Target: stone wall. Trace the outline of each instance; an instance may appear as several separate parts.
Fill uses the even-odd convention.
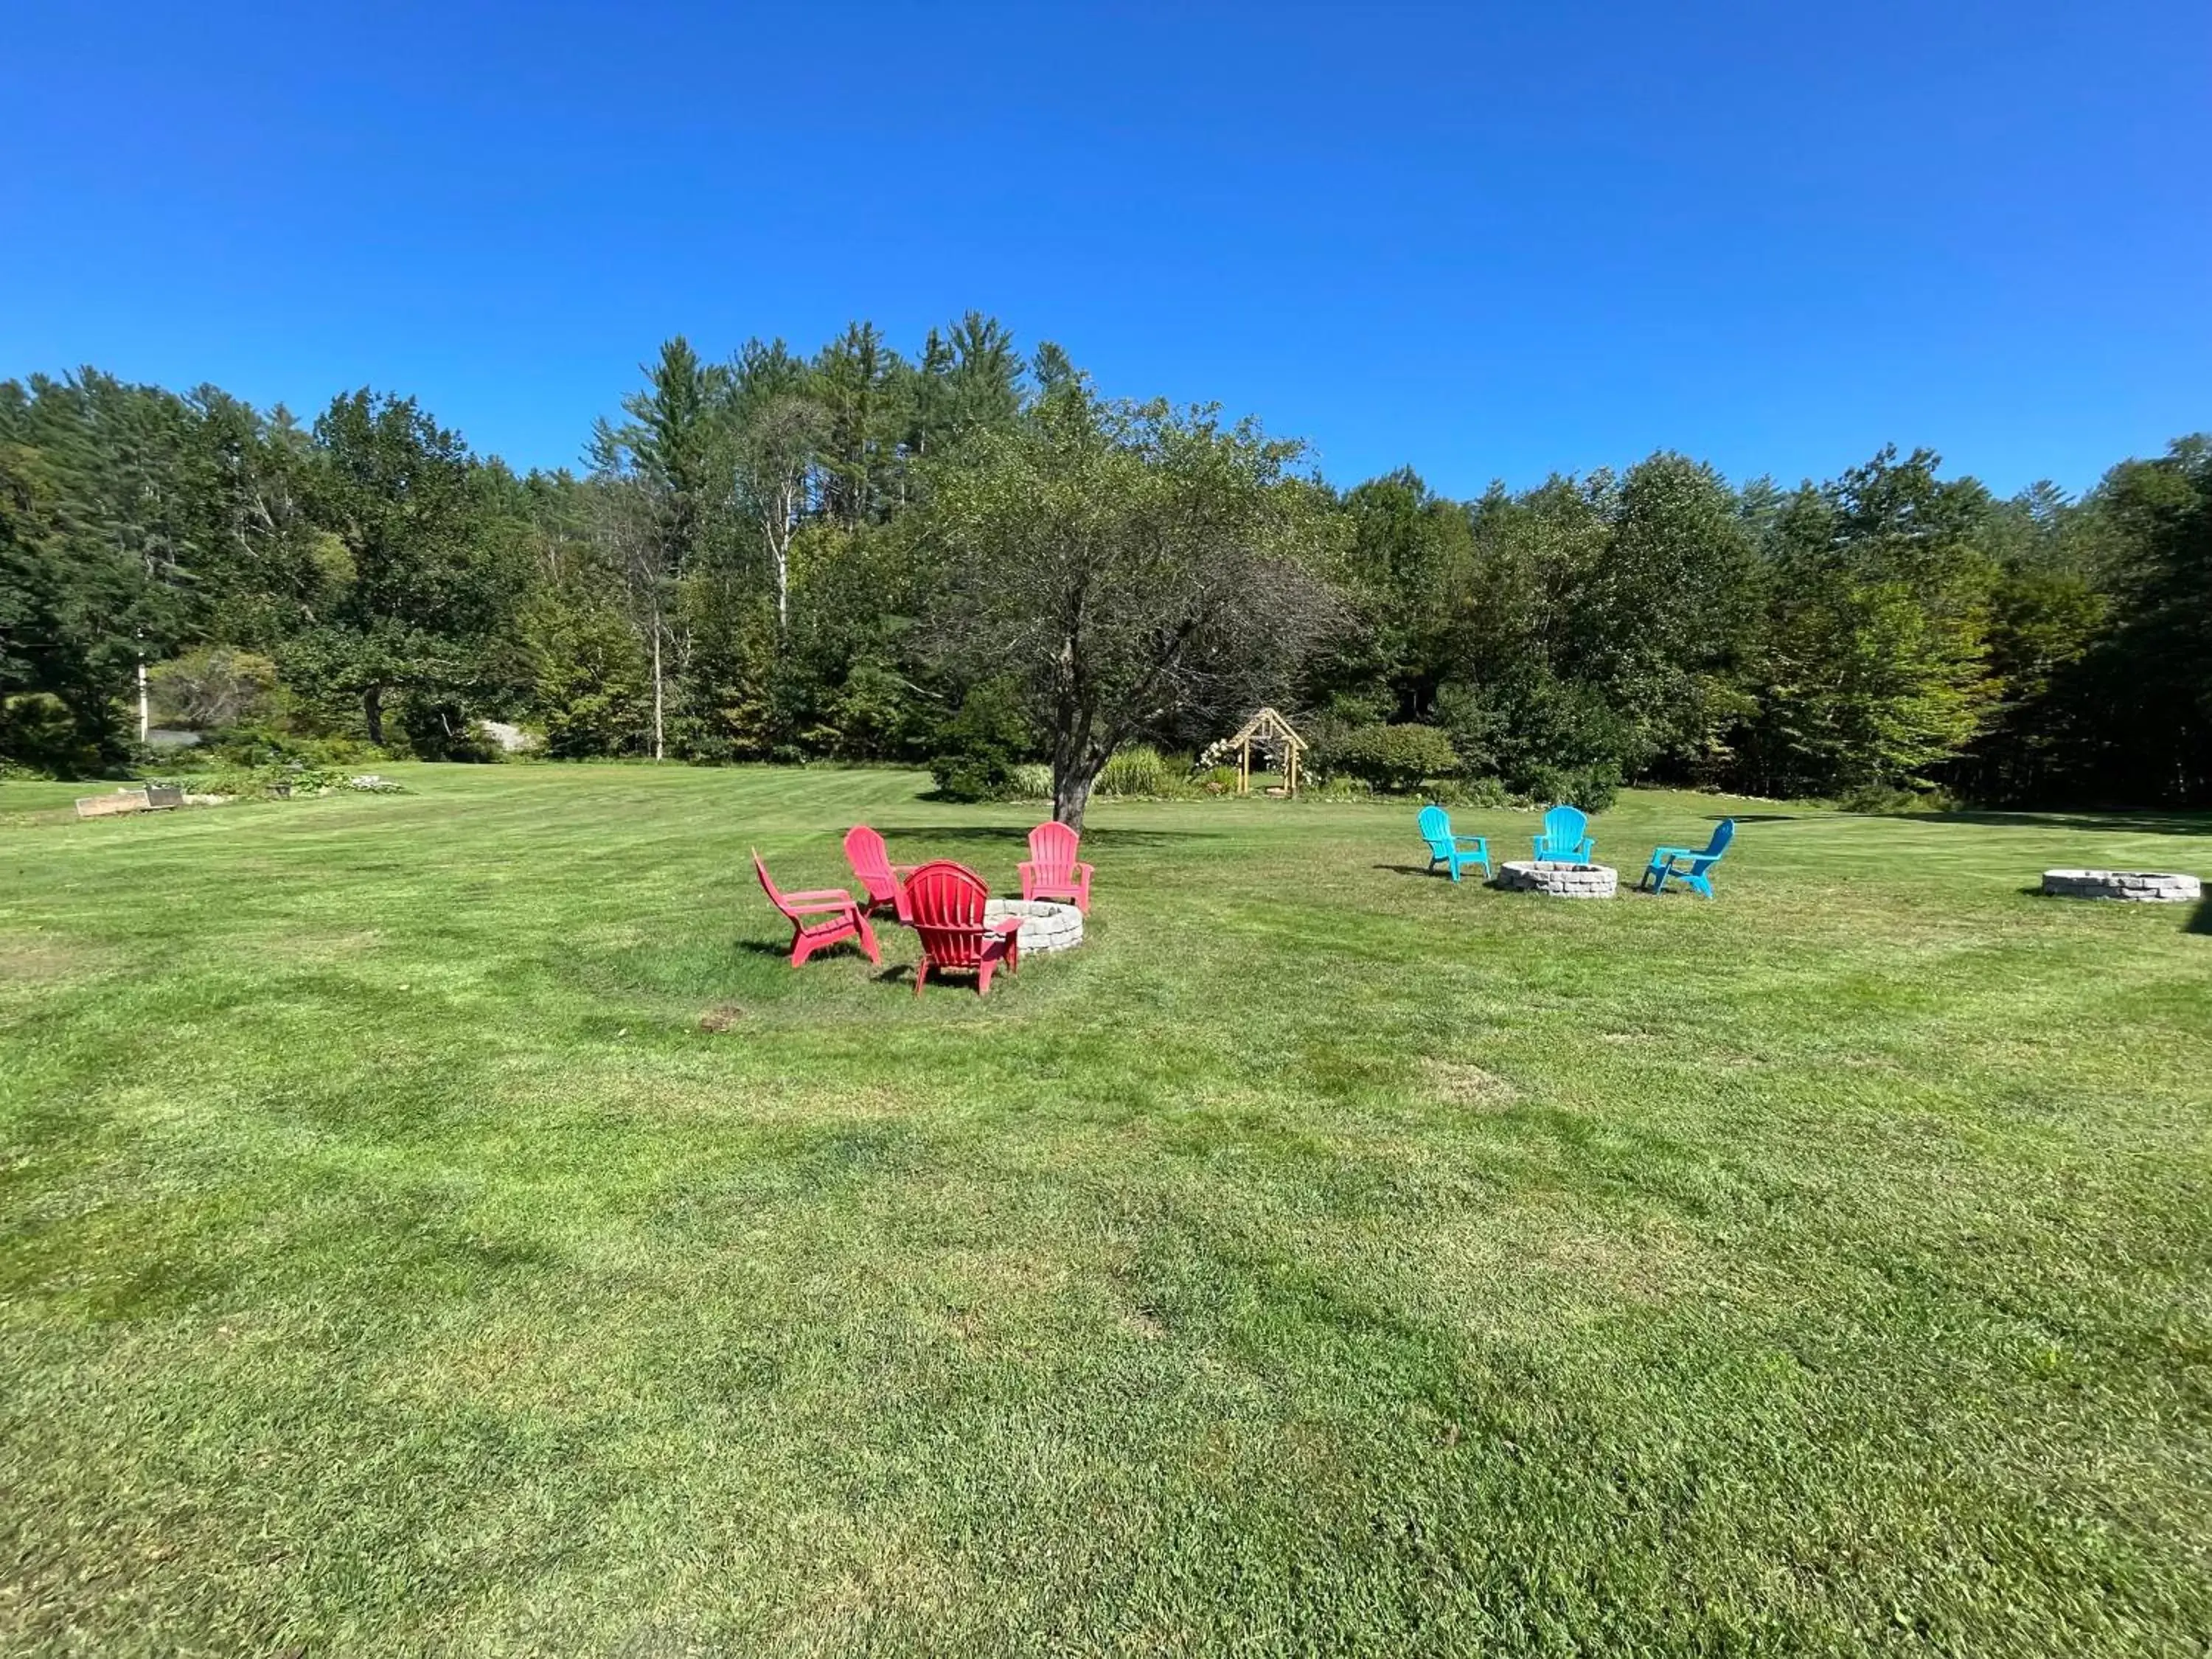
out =
[[[1617,871],[1601,865],[1512,860],[1501,865],[1498,879],[1500,888],[1509,890],[1535,891],[1555,896],[1578,898],[1609,898],[1616,895],[1618,884]]]
[[[2202,898],[2202,881],[2190,874],[2086,870],[2052,870],[2043,872],[2043,892],[2051,896],[2145,902],[2191,902]]]

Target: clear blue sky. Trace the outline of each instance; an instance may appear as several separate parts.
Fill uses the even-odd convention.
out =
[[[307,414],[356,384],[413,393],[475,444],[522,465],[568,464],[663,337],[679,331],[718,356],[756,332],[811,349],[854,317],[873,318],[902,349],[967,307],[998,313],[1024,342],[1058,338],[1109,393],[1215,400],[1311,441],[1339,482],[1408,463],[1457,495],[1679,447],[1743,475],[1829,476],[1888,441],[1928,444],[2006,490],[2045,476],[2079,489],[2112,460],[2212,422],[2212,5],[1600,3],[937,6],[52,5],[16,0],[0,33],[0,376],[88,363],[179,387],[204,380]]]

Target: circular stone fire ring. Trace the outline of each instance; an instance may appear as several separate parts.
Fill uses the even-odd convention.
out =
[[[2042,884],[2045,895],[2077,898],[2104,899],[2142,902],[2191,902],[2202,898],[2203,884],[2199,878],[2190,874],[2090,870],[2048,870],[2043,873]]]
[[[1505,890],[1532,891],[1555,896],[1574,898],[1611,898],[1618,890],[1618,873],[1613,867],[1594,864],[1521,860],[1510,860],[1500,865],[1498,884]]]
[[[1058,902],[992,899],[987,902],[984,913],[987,924],[1017,916],[1024,919],[1019,933],[1019,949],[1025,953],[1057,951],[1072,948],[1082,943],[1084,916],[1074,905]]]

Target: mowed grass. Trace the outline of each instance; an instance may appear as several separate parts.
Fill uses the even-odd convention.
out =
[[[2046,865],[2212,870],[2212,818],[1898,821],[1645,793],[1595,821],[1600,854],[1632,872],[1654,841],[1697,841],[1731,804],[1747,819],[1711,904],[1689,897],[1571,904],[1422,877],[1409,808],[1252,801],[1099,807],[1085,841],[1100,873],[1090,942],[994,988],[910,993],[911,938],[886,927],[884,972],[842,951],[793,974],[745,857],[757,844],[788,886],[843,885],[842,830],[872,821],[901,860],[955,855],[1009,887],[1029,811],[930,804],[911,773],[517,767],[395,769],[412,792],[76,823],[0,802],[0,1645],[15,1653],[2202,1653],[2212,1616],[2212,921],[2185,909],[2043,901],[2027,891]],[[1460,828],[1525,851],[1529,817],[1462,812]]]

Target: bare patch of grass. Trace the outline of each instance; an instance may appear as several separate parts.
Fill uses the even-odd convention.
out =
[[[101,953],[88,946],[55,939],[22,938],[0,940],[0,981],[14,981],[24,984],[63,981],[92,970],[102,963]]]
[[[1423,1062],[1423,1079],[1428,1091],[1440,1103],[1480,1112],[1504,1112],[1518,1099],[1518,1091],[1509,1079],[1473,1063],[1431,1059]]]

